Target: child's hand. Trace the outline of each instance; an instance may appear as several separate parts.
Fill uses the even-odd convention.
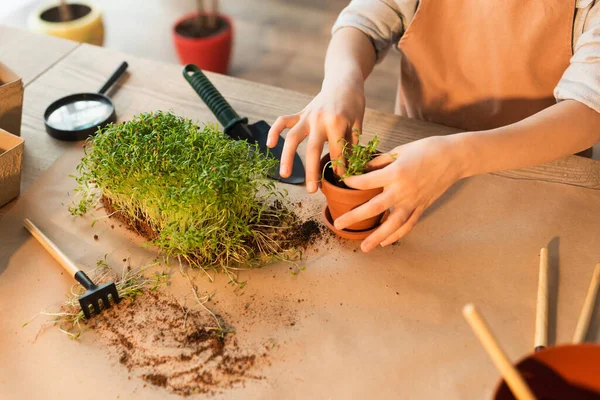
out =
[[[315,193],[321,176],[319,164],[325,141],[329,141],[329,148],[332,159],[340,158],[342,154],[343,144],[342,138],[353,143],[358,143],[358,134],[361,130],[365,108],[364,83],[362,76],[356,79],[332,82],[327,80],[323,82],[322,90],[302,111],[296,114],[279,117],[272,126],[268,135],[267,146],[272,148],[276,144],[279,136],[284,129],[290,129],[286,137],[280,164],[280,175],[287,178],[291,173],[294,155],[299,144],[308,136],[308,141],[306,153],[306,186],[309,193]],[[335,167],[337,174],[344,172]],[[359,132],[353,132],[354,128]]]
[[[465,172],[465,158],[461,156],[460,145],[451,135],[446,137],[432,137],[416,141],[396,148],[390,152],[376,158],[367,165],[373,171],[366,174],[349,177],[344,180],[345,185],[358,189],[367,189],[383,187],[384,191],[366,203],[336,219],[334,224],[337,229],[342,229],[355,223],[379,214],[392,207],[393,209],[386,221],[374,232],[362,242],[361,249],[367,253],[379,244],[385,246],[397,241],[409,232],[415,225],[425,210],[451,186],[463,177]]]

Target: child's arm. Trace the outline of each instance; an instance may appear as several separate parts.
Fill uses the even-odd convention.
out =
[[[384,192],[363,205],[338,218],[335,222],[336,229],[342,229],[364,219],[377,215],[390,207],[395,207],[386,222],[360,244],[363,251],[369,251],[378,245],[385,246],[398,240],[412,230],[424,211],[458,180],[468,176],[509,169],[521,168],[539,164],[587,149],[600,140],[600,113],[575,100],[565,100],[519,122],[503,127],[487,131],[468,132],[447,136],[431,137],[400,146],[371,162],[370,168],[375,170],[363,175],[346,178],[344,182],[350,187],[361,189],[384,187]]]
[[[517,123],[492,130],[483,132],[469,132],[456,135],[457,152],[465,159],[469,160],[462,175],[467,176],[503,170],[523,168],[543,163],[588,149],[600,140],[600,113],[575,100],[565,100]]]
[[[340,137],[352,142],[358,139],[352,135],[352,128],[362,129],[362,121],[365,107],[364,82],[376,63],[382,59],[390,48],[397,43],[403,31],[404,21],[413,15],[416,9],[417,0],[400,0],[394,1],[372,0],[352,0],[339,16],[333,29],[333,35],[326,55],[325,74],[321,92],[299,113],[278,118],[270,130],[267,145],[273,147],[283,130],[290,129],[287,135],[281,161],[280,174],[285,177],[290,174],[294,154],[300,142],[309,137],[306,155],[306,171],[307,189],[311,194],[317,190],[317,183],[320,178],[319,160],[325,141],[329,141],[330,154],[334,158],[340,158],[342,148]]]
[[[319,161],[325,141],[329,142],[331,158],[340,158],[342,151],[341,137],[351,142],[353,128],[362,129],[362,121],[365,109],[364,82],[375,65],[375,51],[371,42],[366,35],[356,29],[348,27],[338,30],[333,36],[328,49],[325,64],[325,76],[320,93],[299,113],[280,117],[274,123],[269,132],[267,146],[271,147],[275,145],[281,132],[286,128],[290,129],[286,137],[280,164],[280,175],[286,177],[290,175],[294,155],[299,144],[308,136],[306,156],[306,186],[309,193],[317,191],[317,183],[320,178]]]

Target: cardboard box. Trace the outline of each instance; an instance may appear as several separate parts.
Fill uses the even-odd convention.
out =
[[[12,71],[5,65],[0,62],[0,128],[20,137],[22,111],[23,97],[24,90],[21,78]]]
[[[20,192],[21,173],[22,167],[24,141],[23,139],[9,133],[0,128],[0,208],[15,198],[19,196]]]

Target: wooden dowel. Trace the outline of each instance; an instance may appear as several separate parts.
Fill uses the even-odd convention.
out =
[[[28,219],[26,218],[24,221],[24,225],[27,229],[32,235],[48,252],[56,261],[58,261],[61,265],[72,277],[80,270],[73,261],[66,256],[43,232]]]
[[[205,25],[205,20],[204,9],[205,11],[204,4],[204,0],[198,0],[196,1],[197,7],[197,13],[196,26],[198,30],[200,30],[204,29]]]
[[[535,396],[523,378],[518,371],[512,364],[500,346],[483,318],[473,304],[467,304],[463,309],[463,315],[480,341],[502,376],[515,397],[519,400],[536,400]]]
[[[548,342],[548,259],[548,249],[545,247],[540,250],[539,273],[537,299],[534,344],[535,351],[538,351],[546,347]]]
[[[217,0],[212,0],[211,14],[210,23],[210,29],[216,29],[218,20],[219,8],[219,1]]]
[[[59,17],[62,23],[63,22],[67,22],[72,20],[73,16],[69,5],[68,5],[66,0],[61,0],[59,6]]]
[[[573,343],[578,344],[584,342],[586,337],[592,315],[595,302],[600,283],[600,263],[595,266],[595,267],[585,301],[576,327],[574,336]]]

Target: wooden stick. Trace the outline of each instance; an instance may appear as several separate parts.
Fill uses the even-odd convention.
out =
[[[67,0],[61,0],[59,6],[59,15],[61,22],[66,22],[72,20],[73,18],[69,5],[67,4]]]
[[[534,344],[534,348],[536,352],[546,347],[548,340],[548,258],[548,249],[545,247],[540,250],[539,274],[537,298],[536,317]]]
[[[196,22],[196,26],[198,30],[200,30],[204,29],[205,22],[204,9],[204,0],[198,0],[196,1],[197,7],[197,12],[198,14]]]
[[[219,0],[212,0],[212,4],[211,11],[212,11],[210,27],[212,29],[216,29],[218,20],[219,10]]]
[[[64,269],[73,277],[80,270],[73,261],[66,256],[43,232],[28,219],[26,218],[24,221],[24,225],[27,229],[32,235],[48,252],[55,260],[59,262]]]
[[[573,343],[578,344],[584,342],[592,315],[594,306],[600,283],[600,263],[596,265],[584,303],[575,331]]]
[[[500,346],[483,318],[473,304],[466,304],[463,309],[463,315],[480,341],[502,376],[515,397],[519,400],[536,400],[535,396],[523,378],[518,371],[512,364]]]

